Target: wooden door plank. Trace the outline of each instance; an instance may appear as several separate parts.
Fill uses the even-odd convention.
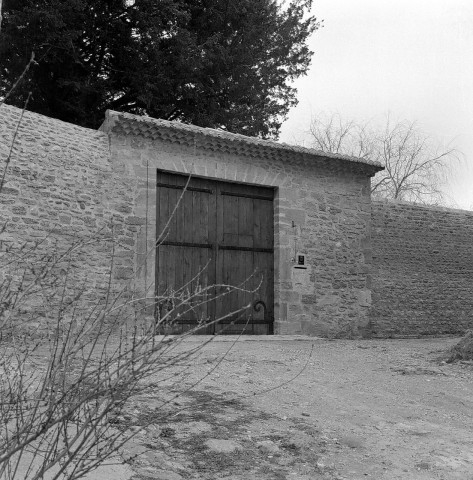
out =
[[[216,186],[214,199],[216,212],[214,225],[215,229],[215,241],[214,245],[215,251],[215,281],[213,309],[213,314],[214,330],[217,328],[215,323],[221,316],[222,300],[220,296],[222,292],[220,285],[224,283],[223,274],[223,257],[224,251],[219,249],[219,244],[223,244],[224,222],[224,199],[221,193],[221,186],[219,182]]]
[[[162,210],[164,210],[163,199],[163,193],[161,188],[157,188],[156,197],[157,197],[156,214],[156,242],[158,243],[162,235]],[[161,291],[163,287],[160,283],[163,279],[162,275],[159,274],[161,268],[163,268],[162,264],[160,261],[160,251],[157,244],[156,246],[155,261],[155,296],[158,297],[161,295]],[[159,306],[155,304],[155,315],[160,316]],[[157,182],[162,181],[162,177],[161,172],[158,171],[157,176]]]
[[[240,197],[238,200],[239,207],[238,214],[238,228],[239,238],[238,245],[244,247],[253,247],[253,198]],[[242,285],[242,290],[238,292],[238,307],[244,307],[252,302],[253,293],[251,292],[252,288],[251,268],[252,258],[252,252],[244,251],[240,251],[238,256],[239,274],[239,279]],[[244,310],[237,316],[243,319],[250,318],[252,311]],[[243,193],[249,193],[249,188],[242,189]],[[249,324],[246,328],[252,328]]]
[[[204,243],[209,243],[208,234],[208,226],[209,222],[208,213],[208,204],[209,200],[208,195],[201,194],[198,198],[197,203],[197,208],[195,214],[198,224],[197,229],[199,233],[198,241]],[[206,268],[206,264],[209,256],[209,249],[199,249],[199,255],[195,257],[198,261],[196,265],[196,269],[199,272],[199,276],[196,282],[195,288],[204,291],[207,283],[206,280],[208,277],[208,265]],[[199,295],[198,300],[201,305],[199,310],[201,317],[208,317],[208,305],[204,302],[208,299],[208,294],[202,294],[204,295]]]
[[[267,200],[272,194],[272,189],[192,178],[171,224],[169,240],[188,244],[179,246],[167,246],[156,255],[157,271],[167,270],[157,281],[158,288],[179,288],[190,282],[188,287],[191,294],[208,285],[225,284],[234,285],[238,289],[226,294],[220,289],[213,290],[214,298],[207,304],[198,306],[193,313],[187,312],[187,320],[196,322],[205,315],[213,319],[236,311],[249,303],[261,298],[272,312],[273,294],[273,212],[272,202]],[[177,188],[159,187],[159,217],[156,225],[162,225],[164,216],[172,211],[182,192]],[[184,186],[187,180],[186,175],[158,174],[158,182],[178,187]],[[261,277],[253,275],[255,268],[264,273],[264,279],[259,292],[252,292]],[[249,310],[238,316],[242,321],[251,315]],[[218,249],[219,245],[233,246],[234,250]],[[267,248],[268,252],[247,250],[253,248]],[[212,244],[213,248],[207,249],[196,246]],[[195,297],[194,302],[196,306],[203,298]],[[210,259],[210,264],[204,272],[203,268]],[[261,328],[252,325],[251,329],[257,331]],[[222,196],[222,191],[229,193]],[[223,294],[221,298],[213,299]]]
[[[176,254],[176,246],[163,246],[161,246],[163,254],[166,258],[166,264],[165,271],[159,273],[164,276],[165,276],[167,280],[166,284],[168,295],[172,301],[169,307],[172,307],[173,311],[173,315],[178,312],[175,311],[176,305],[175,299],[176,283],[178,282],[178,278],[179,272],[176,272],[176,267],[174,259]],[[164,220],[168,225],[164,241],[176,241],[177,236],[176,227],[178,212],[174,211],[177,201],[179,191],[175,189],[166,187],[160,187],[162,190],[167,192],[168,202],[168,209]],[[176,185],[176,180],[174,176],[167,174],[163,179],[163,183],[171,185]],[[169,320],[174,319],[171,316]]]
[[[192,318],[197,322],[199,321],[200,313],[200,307],[198,307],[197,288],[199,279],[196,277],[199,271],[200,255],[201,248],[193,248],[190,259],[190,276],[189,283],[190,281],[189,289],[191,298],[190,300],[193,307],[192,314]],[[201,193],[193,191],[189,193],[192,195],[191,218],[192,229],[191,230],[190,241],[197,242],[202,238],[199,231],[200,224],[200,220],[198,216],[200,212]]]
[[[219,197],[221,208],[219,216],[223,221],[222,231],[224,244],[231,244],[236,247],[253,247],[257,245],[262,248],[272,249],[272,202],[256,197],[269,196],[269,190],[261,191],[258,187],[238,185],[221,184],[220,188],[229,194]],[[269,286],[272,282],[272,273],[269,269],[269,264],[264,259],[264,252],[250,252],[252,251],[236,250],[219,252],[219,267],[216,273],[227,282],[236,286],[240,285],[251,291],[235,291],[223,302],[218,302],[218,315],[225,315],[256,300],[261,299],[267,304],[274,301],[268,291]],[[251,292],[257,285],[261,278],[262,271],[264,271],[264,278],[259,292]],[[260,271],[259,275],[252,277],[255,267]],[[251,312],[247,311],[241,317],[247,319]],[[266,256],[273,258],[272,253],[267,253]],[[235,232],[235,228],[238,223],[238,233]],[[271,231],[266,231],[269,226]],[[235,211],[239,213],[235,216]]]
[[[158,277],[158,295],[163,296],[167,293],[174,280],[173,276],[173,272],[167,260],[170,258],[170,250],[164,246],[158,246],[158,254],[156,255],[157,261],[157,268],[156,272]],[[159,188],[159,206],[157,209],[157,215],[159,215],[159,221],[157,221],[158,226],[159,238],[161,241],[164,237],[166,224],[169,217],[169,189],[163,188]],[[166,181],[162,174],[161,176],[160,181]]]
[[[215,246],[216,243],[217,229],[216,223],[217,219],[217,211],[216,200],[217,190],[215,182],[207,181],[206,186],[214,192],[205,197],[202,207],[202,211],[208,219],[206,225],[202,227],[206,235],[205,236],[206,243],[213,245],[212,250],[206,250],[203,256],[205,262],[202,262],[202,268],[205,268],[204,278],[206,287],[216,284],[216,272],[217,252]],[[215,290],[209,289],[206,294],[205,312],[209,323],[215,318]],[[211,323],[206,332],[210,334],[214,332],[214,327]]]
[[[166,233],[166,240],[171,241],[176,241],[177,237],[177,212],[174,212],[175,206],[176,206],[179,192],[179,190],[163,187],[161,188],[167,191],[169,202],[169,207],[168,214],[165,220],[168,224],[168,229]],[[174,185],[176,181],[173,179],[167,179],[167,183]]]
[[[157,196],[158,200],[158,204],[156,209],[157,217],[157,222],[156,220],[157,228],[157,234],[158,240],[163,240],[165,233],[165,228],[167,221],[169,209],[169,193],[168,189],[162,188],[158,188],[158,192]]]
[[[238,198],[238,246],[249,247],[253,247],[254,242],[253,235],[253,199],[241,197],[242,198]]]
[[[238,205],[239,201],[238,197],[223,196],[224,204],[224,209],[225,213],[224,218],[224,234],[234,234],[238,235],[238,212],[239,214]]]

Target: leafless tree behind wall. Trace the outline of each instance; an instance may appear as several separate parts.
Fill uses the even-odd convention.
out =
[[[385,170],[377,173],[372,182],[372,193],[373,197],[395,199],[428,204],[446,204],[446,198],[444,188],[447,184],[451,170],[460,157],[460,153],[450,145],[444,145],[427,135],[415,122],[405,120],[394,122],[387,115],[383,128],[377,128],[368,123],[362,123],[343,119],[338,113],[330,116],[321,114],[313,117],[309,130],[313,147],[321,151],[348,155],[369,160],[376,160],[384,164]]]

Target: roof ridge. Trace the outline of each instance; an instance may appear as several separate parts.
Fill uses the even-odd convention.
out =
[[[107,110],[106,115],[106,119],[101,129],[108,132],[141,134],[146,137],[163,136],[154,131],[153,133],[153,127],[158,129],[162,128],[179,132],[194,134],[199,134],[214,140],[222,140],[226,142],[238,143],[242,143],[250,147],[259,147],[276,149],[276,150],[329,158],[364,164],[374,167],[379,170],[384,168],[378,161],[318,150],[301,146],[293,145],[287,143],[247,136],[218,129],[205,127],[201,127],[176,121],[171,121],[145,116],[136,115],[126,112],[119,112],[111,110]],[[130,121],[135,125],[129,125]]]

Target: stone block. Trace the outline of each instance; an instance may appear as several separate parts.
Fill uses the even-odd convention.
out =
[[[302,295],[302,304],[307,305],[313,305],[317,304],[317,295],[313,294],[309,295],[310,294],[304,294],[306,295]]]
[[[304,335],[312,336],[325,337],[330,337],[333,329],[333,326],[328,322],[315,317],[311,318],[306,318],[300,321],[301,330]]]
[[[281,290],[280,293],[280,300],[283,302],[293,302],[295,303],[300,302],[300,295],[299,293],[292,290]]]
[[[284,211],[286,219],[298,226],[304,226],[306,222],[306,218],[307,214],[305,209],[299,209],[289,208]]]
[[[125,223],[129,225],[142,225],[146,224],[146,218],[135,216],[129,216],[125,218]]]

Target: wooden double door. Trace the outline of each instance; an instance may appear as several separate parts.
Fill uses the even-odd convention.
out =
[[[160,326],[173,332],[194,329],[201,334],[228,333],[273,334],[274,272],[274,233],[273,206],[274,190],[270,188],[215,181],[158,171],[157,176],[157,223],[156,272],[157,320]]]

